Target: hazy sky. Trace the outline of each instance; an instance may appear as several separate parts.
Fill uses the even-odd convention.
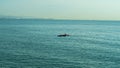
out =
[[[29,17],[38,18],[46,18],[63,19],[77,19],[84,20],[82,19],[95,20],[120,20],[120,0],[0,0],[0,15],[13,16]]]

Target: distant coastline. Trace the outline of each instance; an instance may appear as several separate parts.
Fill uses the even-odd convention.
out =
[[[74,19],[58,19],[46,18],[35,18],[27,17],[23,17],[11,16],[1,16],[0,14],[0,20],[49,20],[62,21],[120,21],[120,20],[86,20],[88,19],[84,20]]]
[[[77,20],[65,19],[51,19],[39,18],[0,18],[0,20],[47,20],[51,21],[49,20],[56,21],[109,21],[107,22],[112,21],[120,21],[120,20]]]

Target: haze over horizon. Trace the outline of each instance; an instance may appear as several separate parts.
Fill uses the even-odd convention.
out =
[[[120,7],[119,9],[120,3],[119,5],[120,1],[120,0],[98,0],[100,1],[96,0],[1,0],[0,3],[0,16],[11,16],[22,17],[39,18],[57,19],[69,19],[86,20],[120,20]]]

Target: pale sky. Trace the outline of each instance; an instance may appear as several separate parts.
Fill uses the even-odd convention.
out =
[[[45,18],[62,19],[71,19],[88,20],[120,20],[120,0],[0,0],[0,15],[11,16],[29,17],[36,18]]]

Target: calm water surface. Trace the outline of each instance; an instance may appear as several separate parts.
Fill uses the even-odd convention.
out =
[[[0,22],[0,68],[119,68],[120,66],[120,21],[72,21],[62,20],[64,21],[56,20],[7,20],[1,19]],[[71,35],[68,37],[57,37],[58,34],[65,34],[63,33],[67,33]]]

